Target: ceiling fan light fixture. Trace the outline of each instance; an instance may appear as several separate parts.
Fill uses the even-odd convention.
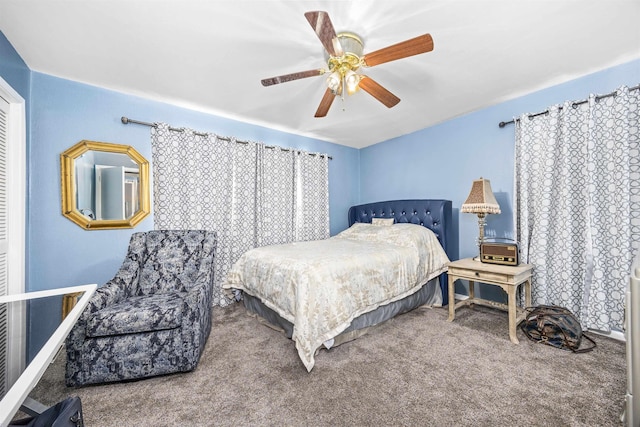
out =
[[[358,89],[358,85],[360,81],[360,76],[350,69],[345,74],[345,83],[348,95],[354,94]]]
[[[362,39],[354,33],[348,32],[343,32],[336,35],[332,42],[342,48],[335,50],[341,52],[340,56],[333,56],[328,53],[326,57],[329,70],[331,73],[327,79],[327,87],[337,96],[341,96],[354,94],[359,89],[358,84],[360,80],[360,76],[356,72],[360,67],[362,62],[361,57],[363,49]]]
[[[338,93],[342,82],[342,78],[341,74],[337,71],[334,71],[334,72],[330,74],[326,81],[327,81],[327,85],[330,90],[335,93]]]
[[[356,34],[352,32],[342,32],[337,34],[336,38],[339,42],[341,47],[344,54],[350,54],[358,58],[358,59],[363,56],[363,49],[364,45],[361,37]]]

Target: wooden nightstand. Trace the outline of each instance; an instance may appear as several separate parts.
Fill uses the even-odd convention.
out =
[[[448,321],[453,321],[455,317],[455,310],[461,307],[474,304],[482,305],[507,310],[509,318],[509,338],[515,344],[519,343],[516,334],[516,326],[524,317],[524,313],[518,314],[519,309],[516,305],[516,293],[518,286],[524,283],[525,287],[525,307],[531,306],[531,279],[533,264],[521,264],[517,266],[507,266],[484,263],[468,258],[448,263],[449,316]],[[501,287],[508,294],[508,304],[504,304],[482,299],[475,298],[474,291],[474,285],[476,281]],[[469,298],[455,303],[455,283],[456,279],[464,279],[469,281]]]

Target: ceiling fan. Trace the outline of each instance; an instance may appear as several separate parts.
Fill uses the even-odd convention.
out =
[[[328,14],[324,11],[312,11],[304,13],[306,18],[318,36],[328,55],[327,61],[328,69],[323,68],[293,73],[261,80],[262,86],[269,86],[309,77],[317,76],[329,73],[327,80],[327,88],[314,117],[325,117],[336,95],[344,98],[345,92],[350,95],[361,89],[365,91],[389,108],[396,106],[400,99],[368,76],[358,73],[361,67],[370,67],[411,56],[429,52],[433,50],[433,40],[430,34],[425,34],[363,55],[363,43],[361,38],[355,34],[348,32],[336,33]]]

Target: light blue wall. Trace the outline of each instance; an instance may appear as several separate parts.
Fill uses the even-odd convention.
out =
[[[336,233],[347,227],[347,209],[357,201],[358,181],[358,151],[347,147],[276,131],[119,93],[34,72],[32,76],[32,92],[31,149],[28,157],[31,172],[28,200],[31,207],[28,223],[29,234],[28,251],[29,266],[27,287],[29,291],[65,287],[88,283],[103,284],[114,275],[124,258],[130,235],[135,231],[153,229],[153,215],[149,216],[134,229],[86,231],[61,215],[60,153],[83,139],[130,145],[151,161],[150,127],[135,124],[123,125],[120,120],[121,116],[149,122],[164,121],[176,127],[186,126],[194,129],[282,146],[327,153],[334,158],[329,162],[331,233]],[[38,348],[50,332],[34,326],[30,339],[30,349]],[[41,317],[55,318],[60,315],[61,307],[42,304],[35,308]]]
[[[148,217],[134,229],[86,231],[62,216],[60,204],[61,197],[59,155],[65,150],[83,139],[130,145],[151,161],[150,127],[133,124],[124,125],[119,121],[122,115],[147,122],[164,121],[174,126],[186,126],[201,131],[211,131],[221,135],[232,135],[241,139],[256,140],[270,144],[323,152],[333,157],[330,163],[330,188],[331,230],[333,234],[347,227],[346,211],[357,199],[358,153],[355,149],[276,131],[119,93],[38,73],[32,73],[32,146],[29,161],[32,170],[29,203],[33,207],[28,223],[31,234],[28,257],[33,262],[30,271],[29,290],[53,288],[89,283],[102,284],[113,276],[123,259],[131,232],[153,229],[153,215]]]
[[[468,195],[473,180],[482,176],[489,179],[502,211],[501,215],[488,215],[486,232],[488,236],[514,238],[513,206],[514,166],[514,125],[498,128],[498,122],[509,120],[524,113],[536,113],[544,110],[550,105],[569,100],[585,99],[591,93],[608,93],[622,85],[633,86],[640,84],[640,60],[631,62],[523,96],[413,133],[362,149],[360,153],[360,199],[363,203],[394,198],[443,198],[453,200],[454,222],[459,224],[459,259],[477,255],[475,239],[478,234],[477,216],[469,214],[459,214],[460,207]],[[502,295],[483,295],[495,299],[501,299]],[[492,287],[483,291],[491,292]]]
[[[0,32],[0,76],[17,92],[28,102],[29,98],[29,89],[30,71],[26,64],[6,38],[2,32]]]

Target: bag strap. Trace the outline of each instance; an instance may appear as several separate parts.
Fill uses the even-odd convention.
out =
[[[595,341],[583,332],[582,337],[587,339],[587,340],[591,342],[591,346],[581,349],[571,350],[575,353],[583,353],[588,352],[594,349],[597,345]]]

